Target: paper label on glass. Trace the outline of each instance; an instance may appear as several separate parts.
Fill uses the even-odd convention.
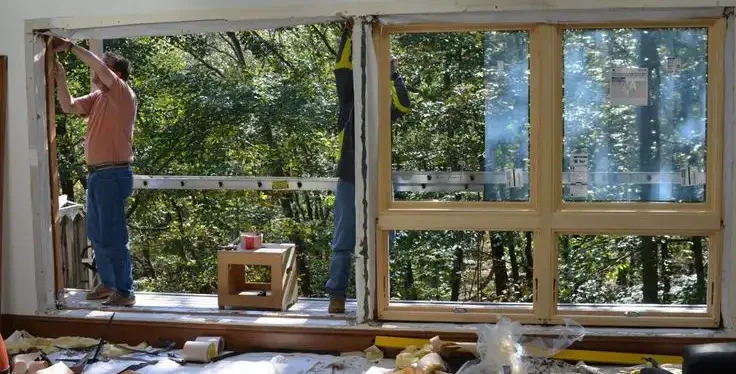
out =
[[[574,197],[582,197],[587,196],[588,190],[588,154],[573,154],[571,160],[571,167],[572,171],[570,181],[569,183],[570,195]]]
[[[698,172],[696,168],[692,167],[681,168],[680,172],[681,186],[692,186],[700,184],[702,178],[699,178]]]
[[[613,68],[611,71],[609,85],[609,100],[611,105],[629,105],[644,106],[648,105],[648,68]]]
[[[518,188],[523,187],[524,183],[523,182],[523,171],[520,167],[515,169],[505,169],[506,188]]]

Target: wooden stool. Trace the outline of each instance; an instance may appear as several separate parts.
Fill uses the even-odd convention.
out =
[[[263,244],[263,247],[257,250],[238,250],[230,251],[222,250],[218,251],[218,303],[220,310],[226,306],[251,309],[260,309],[285,311],[297,301],[295,254],[295,244]],[[262,265],[269,266],[271,275],[270,283],[256,283],[246,281],[246,273],[245,269],[247,265]],[[259,295],[259,291],[262,295],[265,291],[265,296]]]

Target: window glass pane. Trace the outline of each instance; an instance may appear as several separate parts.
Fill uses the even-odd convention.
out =
[[[603,30],[569,30],[564,33],[564,145],[563,162],[564,200],[577,201],[703,202],[705,198],[707,70],[707,29],[607,29]]]
[[[402,200],[528,201],[529,197],[529,36],[527,31],[475,32],[396,34],[391,37],[391,54],[398,58],[398,72],[404,79],[409,92],[412,110],[408,115],[395,119],[392,125],[392,155],[394,199]]]
[[[625,305],[665,305],[698,306],[697,310],[703,312],[707,298],[709,248],[708,238],[703,237],[658,236],[653,237],[618,235],[566,235],[559,238],[559,288],[558,299],[561,306],[625,307]]]
[[[398,231],[390,235],[389,243],[391,287],[391,300],[396,301],[451,302],[472,303],[531,303],[533,298],[532,285],[533,274],[532,241],[532,232],[443,231],[415,231]]]

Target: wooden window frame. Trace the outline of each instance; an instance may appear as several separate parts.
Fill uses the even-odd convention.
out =
[[[599,326],[716,327],[720,325],[721,299],[721,261],[723,246],[723,197],[724,79],[726,18],[656,22],[613,22],[582,24],[484,24],[480,25],[442,24],[382,25],[377,33],[376,47],[379,92],[388,92],[390,36],[395,33],[419,33],[485,31],[528,31],[530,63],[530,196],[527,202],[422,202],[393,201],[391,192],[392,152],[389,95],[379,95],[377,227],[376,233],[377,305],[378,319],[402,321],[495,322],[500,314],[525,323],[562,323],[566,317],[582,323]],[[706,185],[718,188],[707,188],[705,203],[621,202],[563,202],[562,195],[563,95],[563,34],[566,29],[682,28],[687,27],[708,28],[707,144]],[[557,303],[558,236],[566,234],[686,235],[709,237],[707,299],[705,312],[668,312],[666,306],[643,310],[634,316],[621,310],[596,310],[561,307]],[[424,302],[390,302],[388,235],[390,230],[444,230],[529,231],[533,232],[533,288],[534,302],[529,304],[500,304],[474,305]]]

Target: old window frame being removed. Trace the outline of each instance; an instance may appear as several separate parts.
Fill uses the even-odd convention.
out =
[[[722,17],[654,21],[523,23],[517,24],[399,23],[381,25],[376,44],[379,92],[388,92],[390,38],[392,34],[479,31],[529,31],[530,65],[530,199],[525,202],[469,202],[394,201],[392,194],[391,130],[388,97],[379,96],[378,187],[376,244],[377,288],[377,310],[379,319],[409,321],[492,322],[501,314],[526,323],[563,323],[568,316],[583,324],[605,326],[718,327],[721,316],[721,259],[723,247],[723,196],[724,82],[726,19]],[[706,197],[703,203],[602,202],[604,203],[562,202],[563,110],[563,32],[567,29],[609,29],[690,28],[708,28],[707,125]],[[565,234],[682,235],[708,237],[709,243],[707,298],[704,309],[635,305],[618,305],[614,308],[565,306],[558,303],[558,237]],[[444,230],[533,231],[533,303],[529,305],[503,304],[404,302],[391,300],[388,242],[391,230]]]

